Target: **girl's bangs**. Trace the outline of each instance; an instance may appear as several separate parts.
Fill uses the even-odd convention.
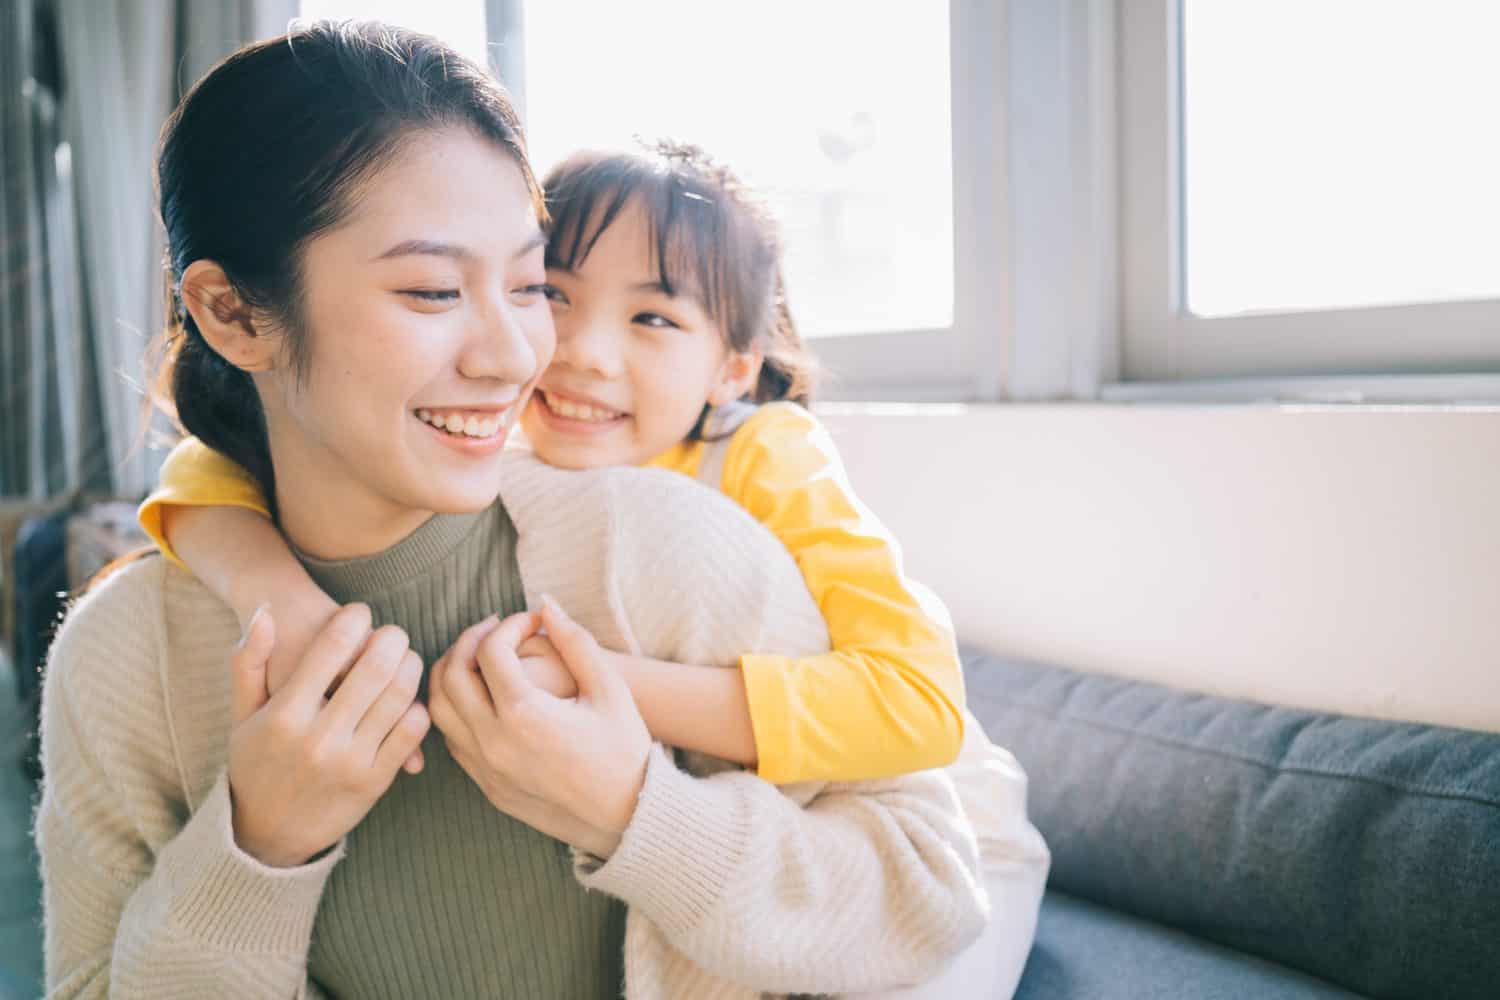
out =
[[[623,163],[605,160],[572,168],[567,163],[554,172],[545,185],[551,221],[546,257],[547,266],[576,272],[580,268],[602,235],[633,203],[645,210],[652,261],[666,294],[695,299],[716,322],[727,329],[727,317],[721,316],[725,241],[722,210],[713,197],[689,189],[680,179],[639,163]]]

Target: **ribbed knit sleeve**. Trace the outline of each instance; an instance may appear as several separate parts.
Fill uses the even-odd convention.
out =
[[[151,558],[118,571],[71,611],[58,636],[49,661],[43,699],[42,738],[45,779],[36,824],[44,891],[47,996],[225,998],[317,996],[306,980],[305,955],[322,888],[341,851],[297,869],[269,869],[240,851],[233,842],[228,782],[222,771],[195,808],[189,801],[188,779],[165,704],[162,594],[165,561]]]
[[[655,958],[628,949],[627,972],[632,997],[717,995],[707,984],[719,979],[759,991],[782,993],[840,993],[915,984],[928,979],[981,932],[987,913],[974,844],[950,781],[939,772],[794,791],[737,770],[699,778],[681,771],[659,747],[653,754],[636,813],[616,853],[603,865],[586,857],[580,865],[583,884],[622,898],[632,906],[632,918],[647,917],[662,939]],[[650,991],[639,978],[664,965],[662,992]],[[691,964],[672,963],[666,951],[678,950]]]
[[[975,842],[947,775],[937,772],[841,785],[775,785],[707,758],[693,757],[688,774],[660,747],[652,753],[637,809],[617,851],[608,861],[579,856],[580,881],[630,904],[626,951],[627,993],[632,998],[758,996],[761,991],[836,993],[920,983],[979,935],[986,916]],[[828,650],[828,632],[791,555],[769,532],[721,494],[672,473],[651,469],[610,469],[573,473],[536,466],[508,467],[504,495],[520,535],[518,557],[528,592],[535,586],[572,595],[570,614],[597,634],[629,636],[642,653],[663,659],[732,667],[745,648],[802,655]],[[605,532],[576,530],[584,523],[608,524]]]

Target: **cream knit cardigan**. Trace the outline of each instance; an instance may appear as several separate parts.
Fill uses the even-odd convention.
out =
[[[224,660],[239,631],[233,614],[191,577],[156,558],[117,571],[72,609],[54,647],[45,685],[43,724],[45,785],[36,823],[45,894],[48,996],[215,997],[319,996],[304,970],[322,886],[344,847],[296,870],[267,869],[233,845],[226,778],[230,686]],[[626,995],[630,998],[709,998],[867,990],[922,981],[978,935],[986,915],[976,843],[947,775],[934,771],[888,780],[774,787],[749,774],[691,761],[706,777],[688,776],[660,746],[652,751],[637,811],[616,853],[608,861],[579,856],[579,880],[627,902]],[[529,597],[545,589],[606,644],[664,658],[730,665],[747,649],[803,654],[827,648],[826,632],[792,560],[770,533],[722,496],[676,474],[635,468],[562,473],[515,452],[505,459],[503,498],[519,530],[518,560]]]

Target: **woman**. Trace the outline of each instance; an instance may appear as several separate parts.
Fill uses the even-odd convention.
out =
[[[695,485],[628,469],[563,482],[501,454],[505,430],[553,346],[543,282],[540,207],[512,109],[484,74],[432,40],[388,28],[320,25],[241,51],[200,82],[166,126],[157,170],[172,280],[181,293],[171,394],[185,428],[252,471],[275,502],[280,526],[323,586],[343,604],[286,682],[269,691],[263,667],[275,630],[268,616],[251,622],[227,672],[222,664],[242,631],[232,613],[191,577],[155,558],[116,572],[70,614],[51,656],[44,710],[45,786],[37,824],[46,894],[49,995],[615,996],[620,985],[626,904],[632,911],[630,992],[835,991],[897,985],[925,977],[977,934],[984,915],[973,850],[951,791],[939,775],[797,792],[795,801],[745,773],[691,779],[656,749],[618,680],[598,670],[592,639],[554,609],[546,617],[586,695],[572,702],[541,698],[515,667],[514,652],[538,618],[489,619],[524,608],[523,582],[547,581],[596,630],[626,630],[649,655],[684,656],[673,644],[742,618],[762,622],[772,648],[816,642],[816,615],[791,566],[777,570],[758,536]],[[724,555],[660,519],[665,511],[740,546],[742,573],[724,575]],[[695,596],[718,592],[716,618],[661,603],[667,576]],[[450,435],[418,419],[420,409],[473,411],[476,433]],[[506,503],[551,512],[519,541]],[[433,671],[432,713],[443,732],[429,734],[421,664],[452,648]],[[618,598],[639,584],[632,614]]]

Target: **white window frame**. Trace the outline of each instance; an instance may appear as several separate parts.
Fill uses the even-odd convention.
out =
[[[945,328],[819,336],[811,344],[826,374],[817,396],[831,400],[949,401],[997,398],[1001,391],[1003,338],[999,326],[1007,298],[1006,245],[1004,145],[996,141],[1003,133],[1004,104],[993,97],[1004,92],[1004,5],[982,0],[950,0],[954,260],[952,324]],[[524,115],[524,48],[519,41],[524,30],[524,0],[486,0],[493,69],[509,86]],[[895,8],[879,16],[900,16]]]
[[[831,377],[819,394],[824,399],[917,402],[1083,399],[1129,401],[1500,402],[1500,300],[1211,318],[1192,316],[1183,305],[1179,77],[1181,0],[950,0],[955,315],[949,328],[820,337],[812,345]],[[523,86],[521,0],[487,0],[491,41],[500,73]]]
[[[1184,228],[1181,216],[1182,140],[1180,101],[1182,0],[1119,0],[1122,272],[1123,286],[1122,385],[1105,389],[1106,398],[1253,399],[1319,397],[1353,402],[1500,398],[1500,299],[1205,318],[1187,312],[1184,296]],[[1187,380],[1222,379],[1206,385],[1182,385]]]
[[[864,333],[816,338],[811,344],[828,376],[819,390],[819,398],[831,400],[888,400],[935,402],[995,398],[1001,390],[1003,338],[999,329],[1010,278],[1004,265],[1006,221],[1004,146],[996,140],[1004,131],[1005,105],[990,97],[1003,92],[1005,71],[1003,13],[991,3],[951,0],[950,35],[953,261],[953,321],[948,328]]]

